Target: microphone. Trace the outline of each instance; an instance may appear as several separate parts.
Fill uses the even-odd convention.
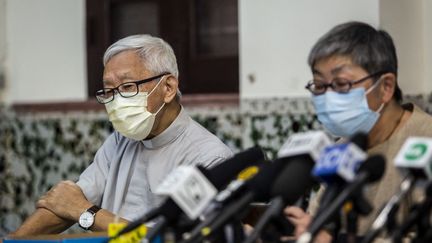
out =
[[[357,192],[367,183],[371,183],[377,181],[381,178],[384,173],[385,167],[385,160],[383,156],[379,155],[375,155],[370,157],[360,165],[359,172],[352,182],[351,182],[346,186],[326,209],[321,212],[321,214],[317,215],[310,225],[307,231],[302,234],[299,238],[297,242],[302,243],[306,243],[311,241],[316,234],[327,221],[341,208],[344,203],[348,200]]]
[[[272,182],[276,176],[278,181],[289,181],[292,183],[284,186],[284,191],[293,192],[291,193],[285,193],[285,198],[284,199],[291,203],[295,202],[311,184],[312,178],[309,176],[311,167],[306,173],[302,173],[296,170],[299,167],[306,170],[308,166],[306,161],[301,161],[301,163],[289,161],[279,162],[274,161],[274,165],[264,167],[259,174],[248,182],[248,189],[241,196],[224,207],[221,212],[217,213],[217,216],[209,219],[203,222],[189,234],[184,234],[185,242],[199,242],[201,241],[215,232],[227,223],[246,208],[247,208],[248,204],[255,200],[260,199],[268,201],[270,197],[269,191],[275,191],[271,189]],[[292,178],[288,180],[280,180],[281,177],[286,178]],[[285,168],[283,168],[281,173],[282,163],[286,164]],[[295,178],[302,179],[302,180],[296,182]],[[309,178],[309,180],[302,178]]]
[[[221,208],[212,212],[200,223],[191,231],[188,233],[183,234],[183,242],[199,242],[212,234],[236,215],[244,211],[249,203],[258,198],[265,202],[269,197],[269,186],[271,183],[272,178],[276,176],[277,171],[276,167],[279,168],[282,166],[279,162],[277,166],[272,163],[265,163],[260,166],[259,173],[251,179],[245,183],[245,185],[241,187],[241,193],[235,193],[236,197],[232,198],[232,196],[223,201],[225,205]]]
[[[315,161],[319,158],[319,154],[324,148],[332,143],[328,136],[323,131],[309,131],[309,132],[293,134],[282,146],[278,153],[278,159],[274,161],[273,166],[275,166],[272,173],[276,173],[277,171],[285,166],[287,161],[297,158]],[[263,168],[254,167],[256,168],[249,168],[249,170],[245,169],[247,173],[240,174],[238,179],[231,182],[226,189],[220,192],[215,198],[215,202],[220,203],[225,203],[243,191],[245,187],[260,187],[254,181],[249,183],[250,184],[254,184],[254,186],[248,185],[249,180],[253,179]],[[261,193],[258,193],[264,200],[256,199],[259,201],[267,201],[270,195],[267,189],[261,189]],[[266,173],[270,173],[268,170]]]
[[[422,137],[409,137],[405,142],[402,147],[400,151],[397,155],[395,159],[395,165],[403,170],[408,170],[410,174],[417,178],[426,179],[432,180],[432,138]]]
[[[294,203],[304,191],[312,187],[315,181],[309,176],[313,166],[313,172],[314,176],[328,183],[340,185],[334,181],[344,181],[348,180],[352,181],[355,175],[354,171],[362,161],[366,158],[366,154],[361,150],[367,147],[367,135],[363,134],[357,134],[351,139],[353,143],[327,146],[323,148],[316,164],[299,161],[300,163],[296,164],[295,161],[290,162],[292,165],[284,170],[291,170],[297,172],[294,176],[287,173],[282,173],[275,182],[272,188],[272,195],[276,197],[272,199],[272,203],[264,213],[262,218],[258,221],[253,231],[245,242],[249,243],[253,242],[258,238],[260,233],[269,222],[279,216],[286,205]],[[286,148],[293,147],[292,144],[303,144],[294,138],[293,141],[289,141],[280,151],[280,155],[283,152],[287,153]],[[332,191],[328,195],[329,200],[335,197],[333,194],[341,190],[339,186],[331,186],[337,190],[327,190],[326,192]],[[302,185],[295,188],[286,189],[287,185],[298,185]]]
[[[401,202],[409,193],[412,190],[413,186],[418,179],[432,178],[431,165],[432,167],[432,139],[423,137],[410,137],[405,142],[395,158],[395,165],[400,169],[402,173],[407,174],[401,183],[398,192],[390,198],[390,200],[384,206],[372,224],[364,238],[363,242],[370,242],[380,234],[389,221],[393,219],[398,208]]]
[[[332,142],[323,131],[312,131],[314,132],[301,133],[292,135],[282,147],[278,153],[279,158],[272,163],[264,164],[258,174],[246,182],[246,188],[240,197],[233,202],[229,204],[216,216],[210,217],[201,223],[192,231],[188,234],[183,235],[186,242],[194,242],[208,236],[216,230],[224,225],[246,206],[253,201],[268,201],[271,195],[279,194],[281,190],[285,190],[291,193],[283,193],[285,202],[292,203],[298,199],[311,184],[310,173],[315,159],[317,159],[321,150]],[[275,180],[276,187],[272,185]],[[280,183],[289,183],[283,185]],[[287,179],[279,179],[281,178],[289,178]]]
[[[426,198],[422,202],[415,205],[411,208],[410,212],[403,223],[393,232],[392,236],[393,242],[401,242],[403,236],[408,233],[408,232],[413,226],[417,224],[417,232],[416,236],[419,242],[430,242],[431,236],[431,229],[429,219],[430,214],[432,206],[432,182],[428,182],[425,190]],[[422,220],[424,216],[427,220]],[[426,226],[424,225],[426,221]]]
[[[348,143],[338,144],[326,147],[323,152],[322,155],[315,165],[312,171],[313,176],[317,178],[320,181],[327,185],[320,202],[320,207],[317,212],[316,216],[323,210],[325,210],[327,205],[334,199],[343,188],[346,183],[353,181],[356,173],[361,163],[366,159],[367,155],[364,151],[367,147],[367,135],[363,133],[358,133],[352,137]]]
[[[332,142],[325,132],[321,131],[308,131],[310,132],[299,133],[291,135],[287,140],[282,146],[278,152],[277,157],[280,158],[290,157],[307,156],[316,161],[318,160],[321,152],[325,147],[330,145]]]
[[[332,184],[342,182],[348,182],[353,181],[356,175],[356,172],[360,165],[367,157],[367,155],[364,151],[367,146],[367,136],[361,133],[356,135],[347,143],[337,144],[324,148],[322,155],[318,160],[313,169],[312,174],[321,181],[327,184]]]
[[[247,167],[262,161],[266,157],[262,149],[258,147],[253,147],[236,154],[232,157],[224,161],[209,169],[204,169],[199,166],[197,168],[217,190],[224,188],[231,180],[235,176],[242,170]],[[166,224],[174,224],[182,215],[182,210],[173,199],[167,198],[160,206],[150,211],[140,218],[130,223],[121,231],[114,238],[128,232],[153,219],[159,216],[163,217],[167,220],[164,220],[165,224],[161,224],[161,228],[166,226]],[[191,216],[195,215],[192,209],[192,213]],[[170,180],[169,176],[165,179]],[[195,170],[193,173],[197,173]],[[202,211],[202,208],[198,209]],[[180,186],[178,189],[181,190]]]
[[[278,153],[278,158],[275,162],[286,159],[288,155],[290,159],[288,166],[285,167],[280,175],[276,179],[271,189],[271,195],[276,197],[281,196],[285,204],[286,205],[295,203],[302,194],[308,189],[317,182],[310,176],[314,163],[320,159],[320,155],[326,148],[333,144],[327,135],[321,131],[313,131],[302,134],[296,134],[290,137],[287,141],[281,148]],[[288,170],[298,172],[298,174],[294,174]]]
[[[363,133],[358,133],[353,136],[345,143],[336,144],[325,148],[318,162],[316,163],[312,172],[313,176],[326,185],[326,187],[321,197],[319,207],[314,217],[318,217],[322,211],[326,209],[331,202],[343,189],[347,183],[353,181],[361,163],[366,159],[367,155],[364,151],[367,147],[368,139],[367,134]],[[341,211],[346,215],[347,227],[347,234],[351,235],[355,235],[357,230],[357,214],[368,214],[372,209],[369,203],[364,198],[362,193],[354,195],[357,197],[350,204],[343,207],[348,210]],[[341,224],[339,215],[334,215],[334,218],[327,220],[329,221],[326,225],[327,229],[333,234],[339,230]]]
[[[297,157],[288,163],[277,178],[271,187],[271,196],[273,196],[270,205],[256,224],[253,231],[243,243],[254,243],[261,233],[270,222],[278,224],[285,228],[284,231],[292,231],[294,226],[282,216],[282,211],[286,205],[292,205],[302,197],[313,185],[317,183],[310,174],[314,163],[309,160]]]
[[[401,201],[408,193],[411,189],[414,183],[415,179],[411,176],[407,176],[400,185],[399,191],[394,195],[390,199],[384,206],[372,224],[370,229],[369,229],[362,242],[366,243],[371,242],[380,234],[386,225],[390,220],[393,220],[398,208]]]

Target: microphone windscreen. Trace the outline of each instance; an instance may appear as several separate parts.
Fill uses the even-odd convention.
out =
[[[216,189],[220,190],[227,186],[241,171],[248,167],[256,164],[261,162],[265,160],[265,154],[263,150],[259,147],[253,147],[236,154],[232,157],[224,161],[209,169],[201,170],[208,180],[213,184]]]
[[[359,172],[364,172],[368,174],[368,182],[371,183],[377,181],[381,179],[385,171],[385,159],[382,155],[376,154],[378,155],[373,155],[371,156],[367,159],[360,165]]]
[[[350,140],[353,143],[357,146],[364,151],[367,149],[368,145],[368,137],[366,133],[361,133],[361,132],[353,135]]]
[[[279,175],[273,184],[271,188],[271,193],[273,197],[278,196],[282,196],[286,204],[293,204],[308,190],[316,183],[311,175],[311,171],[314,165],[313,161],[309,157],[305,156],[306,157],[298,157],[290,161],[285,167]]]
[[[259,173],[250,180],[246,182],[246,185],[249,190],[253,191],[254,195],[254,200],[258,202],[268,202],[270,199],[270,190],[272,183],[273,185],[274,180],[280,171],[280,164],[271,163],[271,162],[261,164],[259,169]]]
[[[428,197],[432,197],[432,183],[428,183],[425,190],[425,195]]]

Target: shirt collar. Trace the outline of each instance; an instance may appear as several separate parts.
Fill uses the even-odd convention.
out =
[[[155,149],[166,145],[170,143],[183,133],[185,130],[190,121],[190,119],[186,112],[184,110],[183,105],[180,112],[176,118],[170,125],[170,126],[163,131],[163,132],[151,139],[141,141],[146,148],[152,149]]]

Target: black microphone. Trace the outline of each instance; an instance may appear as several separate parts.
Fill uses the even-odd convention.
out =
[[[348,200],[356,193],[367,183],[371,183],[379,180],[383,176],[385,169],[385,160],[383,156],[379,155],[375,155],[370,157],[365,161],[362,164],[359,169],[359,172],[356,176],[354,180],[345,187],[345,188],[321,214],[314,218],[307,231],[302,234],[299,238],[297,242],[302,243],[306,243],[310,242],[316,234],[321,228],[337,211],[341,209],[342,205]]]
[[[283,185],[283,188],[291,192],[290,196],[287,193],[285,200],[292,203],[301,196],[309,185],[309,181],[304,185],[301,184],[304,178],[310,178],[310,171],[321,150],[331,142],[327,135],[321,131],[313,131],[311,132],[295,134],[291,136],[278,152],[280,158],[271,163],[263,165],[258,174],[250,180],[246,182],[246,187],[238,198],[224,207],[221,212],[210,217],[203,221],[193,230],[189,233],[184,235],[185,242],[194,242],[199,241],[208,236],[224,225],[253,201],[268,201],[271,197],[273,193],[279,192],[272,190],[274,181],[281,177],[298,178],[289,185]],[[281,178],[282,181],[276,183],[285,183]]]
[[[266,156],[261,148],[257,147],[253,147],[241,152],[209,169],[205,169],[199,166],[196,166],[206,178],[212,183],[215,188],[219,190],[223,188],[242,170],[247,167],[260,162],[264,160]],[[164,227],[168,224],[173,224],[182,216],[182,210],[171,198],[167,198],[160,206],[151,210],[140,218],[130,223],[114,237],[114,238],[131,231],[143,224],[159,216],[161,216],[165,218],[164,222],[166,223],[160,226]]]
[[[299,200],[304,193],[310,190],[317,182],[311,175],[311,171],[314,165],[314,161],[305,156],[300,156],[289,161],[280,174],[274,182],[270,190],[270,195],[272,196],[271,203],[255,226],[253,231],[243,243],[250,243],[255,242],[259,235],[271,221],[276,221],[277,224],[284,224],[286,231],[287,227],[291,231],[295,228],[285,219],[280,217],[282,214],[283,208],[287,205],[292,205]],[[286,234],[290,232],[282,232]]]
[[[189,234],[184,234],[185,242],[198,242],[211,235],[227,223],[246,208],[252,201],[267,201],[278,192],[283,199],[284,204],[291,204],[298,200],[303,195],[305,191],[313,185],[314,180],[310,175],[310,171],[313,166],[313,162],[309,156],[299,156],[294,158],[284,158],[276,160],[270,165],[264,166],[254,178],[247,182],[247,189],[240,197],[228,204],[218,213],[216,217],[211,217],[204,221]]]
[[[255,173],[242,173],[248,176],[240,175],[238,179],[231,182],[226,189],[220,192],[215,198],[214,202],[216,206],[213,207],[221,207],[228,202],[235,198],[246,190],[253,190],[257,192],[255,200],[261,202],[268,201],[271,194],[269,189],[271,185],[268,181],[264,183],[265,187],[262,188],[261,183],[257,183],[256,181],[263,180],[264,176],[262,175],[254,180],[251,180],[264,169],[264,173],[274,173],[271,175],[266,175],[271,178],[275,179],[288,162],[295,160],[300,161],[312,161],[307,165],[313,165],[314,162],[319,156],[320,151],[326,146],[330,145],[331,141],[325,133],[321,131],[312,131],[310,132],[294,134],[285,142],[279,151],[278,154],[279,159],[275,160],[271,165],[273,168],[246,168]]]
[[[214,211],[208,214],[206,218],[191,231],[182,235],[185,242],[199,242],[211,235],[228,222],[236,215],[237,215],[244,211],[250,203],[256,199],[260,201],[266,201],[269,197],[269,186],[271,183],[277,172],[276,167],[282,167],[280,163],[276,166],[269,163],[265,163],[260,166],[259,173],[254,177],[248,181],[246,181],[241,191],[243,193],[236,193],[236,197],[232,200],[229,200],[228,203],[224,203],[223,207],[219,210]]]

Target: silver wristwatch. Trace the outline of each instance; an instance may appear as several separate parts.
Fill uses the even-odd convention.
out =
[[[89,208],[80,215],[78,223],[80,227],[86,230],[90,230],[88,229],[94,224],[95,220],[95,215],[101,208],[95,205],[93,205],[93,206]]]

